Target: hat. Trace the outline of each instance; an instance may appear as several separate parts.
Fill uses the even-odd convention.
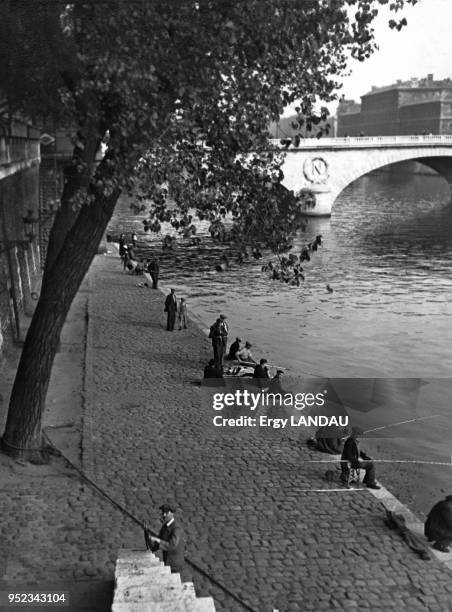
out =
[[[238,337],[236,337],[236,341],[237,341],[241,342],[242,340],[242,338]]]
[[[175,511],[173,506],[168,504],[164,504],[159,507],[162,513],[170,512],[174,512]]]
[[[224,320],[225,319],[227,318],[226,315],[222,314],[220,314],[220,319]]]

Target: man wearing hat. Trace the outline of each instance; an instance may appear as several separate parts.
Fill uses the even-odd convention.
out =
[[[181,528],[176,524],[174,516],[175,508],[169,504],[164,504],[160,506],[162,526],[157,537],[150,535],[149,531],[145,528],[146,543],[150,543],[150,547],[153,552],[160,549],[163,553],[163,560],[166,565],[170,565],[172,573],[180,572],[184,565],[184,537]]]
[[[341,457],[341,481],[348,485],[348,479],[350,471],[350,467],[354,469],[365,469],[365,475],[363,481],[369,489],[380,489],[380,486],[376,483],[375,470],[374,464],[370,457],[363,452],[359,450],[358,441],[358,437],[363,434],[363,430],[358,427],[352,427],[351,435],[345,441]]]
[[[177,304],[177,299],[174,288],[171,291],[166,298],[165,303],[164,310],[167,314],[167,331],[173,331],[175,323],[178,303]]]
[[[227,319],[226,315],[222,314],[211,327],[210,330],[209,338],[211,338],[214,355],[215,368],[222,368],[224,364],[224,358],[226,350],[227,341],[229,328],[228,327]]]

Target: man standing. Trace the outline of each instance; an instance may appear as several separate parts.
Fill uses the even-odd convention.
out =
[[[221,315],[210,328],[209,339],[211,337],[214,356],[214,362],[215,368],[222,368],[224,363],[224,356],[226,348],[228,333],[228,327],[226,315]]]
[[[365,475],[363,481],[368,488],[376,489],[380,489],[380,486],[376,483],[375,470],[374,464],[370,457],[363,452],[359,450],[358,441],[358,436],[364,432],[358,427],[353,427],[350,435],[345,442],[341,457],[341,469],[342,467],[341,480],[346,484],[348,484],[348,478],[350,469],[348,463],[354,469],[359,469],[361,468],[365,470]]]
[[[221,322],[220,327],[220,333],[222,341],[221,354],[221,367],[223,367],[226,352],[228,336],[229,328],[226,315],[220,313],[220,318]]]
[[[158,289],[159,269],[159,264],[157,259],[153,258],[151,262],[149,263],[148,268],[148,273],[150,274],[152,281],[153,285],[153,289]]]
[[[164,310],[167,314],[167,331],[173,331],[175,323],[177,310],[177,298],[174,289],[171,289],[171,293],[166,297]]]
[[[168,504],[164,504],[160,506],[162,526],[157,537],[152,536],[145,526],[145,537],[147,545],[153,552],[159,549],[163,551],[163,560],[165,564],[171,566],[171,573],[179,572],[183,569],[184,563],[184,538],[182,530],[175,522],[174,513],[174,508]]]
[[[210,328],[209,338],[211,339],[212,343],[213,352],[214,368],[216,369],[220,368],[221,359],[220,355],[222,343],[220,332],[221,319],[217,318],[215,322]]]

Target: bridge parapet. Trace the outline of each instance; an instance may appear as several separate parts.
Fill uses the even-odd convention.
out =
[[[328,149],[332,148],[337,149],[370,148],[403,147],[423,146],[452,145],[452,135],[405,135],[401,136],[336,137],[314,138],[309,138],[301,139],[297,147],[292,144],[288,148],[292,150],[321,149]],[[285,145],[281,144],[281,139],[270,139],[270,143],[274,146],[281,149],[288,149]]]

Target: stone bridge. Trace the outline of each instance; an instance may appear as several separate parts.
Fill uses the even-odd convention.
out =
[[[302,140],[298,146],[288,148],[282,169],[284,173],[283,185],[294,192],[300,199],[301,204],[307,215],[316,216],[331,216],[332,207],[339,194],[352,182],[375,169],[402,161],[414,160],[432,168],[445,178],[452,190],[452,135],[440,135],[418,136],[355,137],[311,139]],[[274,145],[281,146],[280,140],[271,140]]]

